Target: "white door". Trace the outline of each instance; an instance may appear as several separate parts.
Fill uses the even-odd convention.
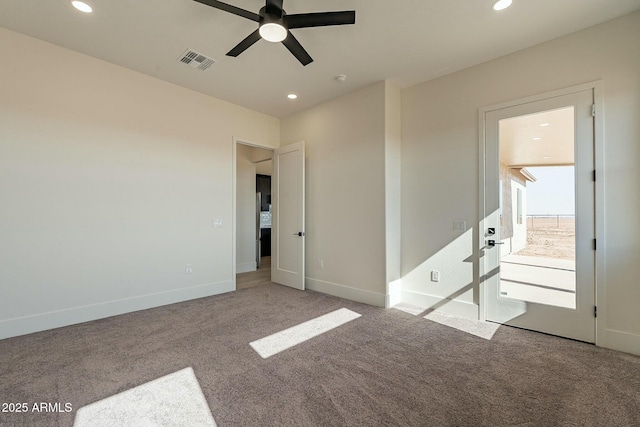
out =
[[[274,165],[272,189],[272,281],[301,290],[305,289],[305,151],[304,141],[274,150]]]
[[[588,342],[595,342],[595,214],[594,151],[593,89],[580,91],[543,100],[485,112],[484,181],[484,213],[481,220],[480,241],[484,243],[481,273],[484,283],[485,316],[487,320]],[[567,158],[573,159],[575,210],[575,267],[568,266],[565,260],[518,255],[530,253],[522,249],[503,257],[514,248],[512,238],[501,234],[513,234],[506,225],[513,213],[512,227],[532,227],[531,223],[522,217],[521,192],[526,190],[527,179],[522,180],[516,196],[507,203],[501,201],[510,187],[504,184],[505,177],[531,166],[570,164]],[[551,135],[551,124],[543,118],[537,124],[535,119],[558,114],[569,114],[563,140],[545,141],[545,134]],[[518,151],[507,147],[509,121],[521,118],[529,121],[528,127],[521,129],[525,135]],[[553,156],[562,157],[560,145],[565,146],[564,161],[553,164]],[[531,245],[533,228],[526,228],[527,245]],[[510,160],[506,160],[505,150],[512,150]],[[552,238],[543,243],[552,246],[556,244]],[[511,207],[519,212],[505,213]],[[554,303],[553,293],[560,296]],[[501,154],[501,141],[504,146]],[[566,153],[567,143],[570,151]]]

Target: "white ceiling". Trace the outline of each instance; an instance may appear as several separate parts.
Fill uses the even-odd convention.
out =
[[[624,15],[640,8],[640,0],[514,0],[513,6],[502,12],[492,11],[493,0],[284,0],[284,7],[288,14],[327,11],[356,10],[356,25],[291,30],[315,61],[304,68],[283,45],[261,40],[237,58],[228,57],[224,54],[257,28],[255,22],[188,0],[84,0],[95,8],[93,14],[83,14],[72,8],[67,0],[1,0],[0,5],[0,26],[31,36],[277,117],[283,117],[377,81],[388,79],[402,88],[449,73]],[[216,64],[204,73],[175,61],[188,47],[216,59]],[[231,4],[255,12],[264,5],[263,0],[226,0]],[[333,78],[339,74],[346,74],[349,80],[339,84]],[[285,95],[296,92],[300,98],[292,102]]]

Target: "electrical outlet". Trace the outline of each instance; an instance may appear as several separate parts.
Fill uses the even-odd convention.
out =
[[[214,228],[218,228],[223,226],[222,219],[214,219],[212,223],[212,225]]]
[[[187,264],[185,267],[185,274],[191,274],[193,273],[193,269],[191,264]]]
[[[439,282],[440,280],[440,272],[435,270],[431,272],[431,281],[435,282]]]

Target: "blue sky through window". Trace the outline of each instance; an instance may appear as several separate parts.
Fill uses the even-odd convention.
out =
[[[535,182],[527,182],[527,215],[544,215],[551,214],[571,215],[575,214],[574,166],[553,166],[549,167],[526,167],[538,180]]]

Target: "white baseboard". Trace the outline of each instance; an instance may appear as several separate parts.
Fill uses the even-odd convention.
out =
[[[257,264],[255,261],[253,262],[238,263],[236,266],[236,274],[255,271],[257,270]]]
[[[413,291],[402,290],[402,302],[425,309],[434,308],[436,312],[444,313],[460,317],[478,320],[479,318],[479,306],[475,304],[463,301],[449,299]]]
[[[606,335],[602,346],[611,349],[637,355],[640,355],[640,335],[616,330],[606,329],[605,331]]]
[[[314,279],[307,277],[305,280],[305,284],[306,288],[312,290],[346,299],[379,307],[385,307],[387,297],[384,294],[333,283]]]
[[[151,308],[214,295],[236,290],[233,281],[224,281],[216,283],[200,285],[188,288],[179,289],[117,300],[110,301],[55,311],[0,321],[0,339],[8,338],[80,323]]]
[[[389,308],[394,306],[402,302],[402,279],[398,279],[393,281],[388,284],[388,292],[386,296],[385,308]]]

